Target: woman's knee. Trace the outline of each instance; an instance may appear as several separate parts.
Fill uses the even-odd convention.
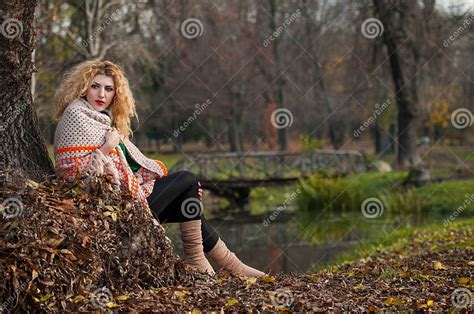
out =
[[[185,170],[183,171],[179,171],[178,173],[179,180],[184,184],[188,186],[191,186],[198,185],[198,177],[192,172]]]

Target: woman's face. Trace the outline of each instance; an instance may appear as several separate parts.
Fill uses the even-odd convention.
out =
[[[88,87],[86,97],[88,102],[94,109],[98,111],[102,111],[108,108],[112,101],[115,94],[115,88],[113,78],[109,76],[98,74],[94,78],[90,86]]]

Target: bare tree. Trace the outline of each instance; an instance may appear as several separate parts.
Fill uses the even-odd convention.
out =
[[[397,165],[400,167],[417,164],[420,159],[417,152],[417,131],[419,111],[417,77],[419,66],[419,60],[420,56],[419,47],[420,43],[417,34],[418,28],[421,18],[420,14],[421,12],[417,1],[402,0],[398,1],[380,0],[374,0],[373,2],[377,13],[384,26],[383,39],[387,49],[387,53],[389,57],[392,77],[395,88],[395,98],[398,106],[397,133]]]
[[[36,114],[33,107],[31,88],[31,78],[35,68],[31,58],[35,45],[34,12],[37,4],[37,0],[17,0],[15,1],[4,1],[0,3],[0,10],[2,14],[0,21],[2,27],[0,37],[0,76],[1,80],[0,95],[0,104],[1,129],[2,135],[0,140],[2,149],[1,156],[1,170],[7,170],[15,169],[31,178],[40,179],[49,174],[53,174],[53,167],[46,148],[40,134]]]

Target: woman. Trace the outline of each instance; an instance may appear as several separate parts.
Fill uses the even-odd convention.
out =
[[[234,274],[257,277],[265,274],[244,264],[230,251],[205,219],[201,208],[202,188],[195,175],[187,170],[168,174],[165,165],[160,161],[146,158],[129,139],[132,135],[130,119],[136,116],[135,104],[128,81],[120,67],[109,61],[86,61],[74,68],[65,78],[55,96],[56,115],[59,120],[55,135],[55,171],[62,177],[70,180],[92,174],[98,175],[103,174],[122,189],[127,190],[138,200],[149,207],[156,218],[162,223],[180,223],[181,238],[183,242],[185,261],[196,268],[200,272],[213,275],[214,271],[204,253],[220,267],[228,270]]]

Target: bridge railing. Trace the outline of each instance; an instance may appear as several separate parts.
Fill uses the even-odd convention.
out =
[[[362,153],[352,150],[337,151],[327,150],[319,150],[315,151],[301,153],[271,152],[236,152],[205,154],[191,156],[176,163],[170,170],[170,172],[184,170],[188,170],[197,174],[202,178],[207,178],[220,181],[227,180],[261,180],[294,178],[304,176],[308,176],[317,171],[322,169],[327,170],[331,169],[334,173],[343,174],[358,172],[362,172],[366,170],[365,158]]]

